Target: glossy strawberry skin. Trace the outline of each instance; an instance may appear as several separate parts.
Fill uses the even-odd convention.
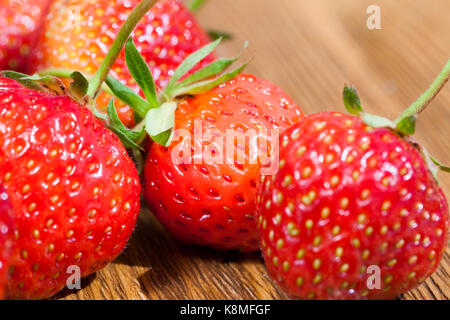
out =
[[[46,31],[40,41],[40,46],[36,53],[35,62],[38,70],[49,68],[69,68],[90,74],[94,74],[104,58],[113,42],[118,31],[132,10],[140,1],[136,0],[102,0],[93,2],[89,0],[56,0],[51,7],[45,26]],[[140,22],[134,31],[133,40],[151,70],[158,90],[165,87],[174,71],[187,56],[210,42],[209,37],[200,26],[191,12],[178,0],[163,0],[156,4]],[[138,93],[139,88],[129,73],[125,61],[124,52],[122,52],[109,74],[124,82]],[[132,124],[134,120],[132,110],[128,107],[118,102],[117,107],[120,118],[127,125]],[[98,107],[105,109],[111,96],[102,93],[97,100]],[[214,59],[214,55],[210,55],[200,65],[208,63]]]
[[[11,258],[11,254],[13,243],[13,233],[14,229],[13,222],[13,214],[11,204],[10,204],[8,195],[5,190],[3,186],[0,186],[0,300],[2,300],[4,295],[4,290],[6,286],[8,275],[8,271],[9,265]]]
[[[0,70],[15,70],[25,72],[29,72],[29,60],[31,52],[34,50],[42,28],[43,20],[47,11],[50,1],[48,0],[1,0],[0,5]]]
[[[175,139],[168,149],[155,144],[150,147],[145,168],[145,199],[156,216],[174,237],[187,242],[214,247],[220,249],[237,249],[243,251],[253,251],[258,249],[256,225],[254,218],[256,190],[261,164],[240,163],[229,157],[220,164],[208,163],[204,160],[195,165],[193,157],[189,163],[175,164],[171,156],[175,148],[182,149],[191,147],[188,139]],[[272,84],[251,75],[241,75],[233,80],[220,86],[213,90],[186,100],[179,104],[175,116],[175,129],[186,129],[195,140],[194,130],[196,121],[206,135],[207,129],[216,130],[219,137],[224,137],[227,129],[245,132],[250,129],[283,130],[302,117],[301,110],[283,91]],[[220,152],[217,144],[203,142],[204,148],[211,147]],[[259,130],[264,139],[270,139],[269,132],[264,133]],[[255,153],[259,150],[257,145],[252,143],[250,147]],[[251,153],[247,142],[246,155]]]
[[[385,128],[375,129],[368,127],[357,117],[336,113],[327,112],[307,116],[281,136],[280,169],[277,175],[263,177],[258,198],[258,221],[263,251],[269,273],[291,296],[303,299],[390,299],[416,286],[435,271],[447,245],[448,221],[448,206],[445,198],[418,151],[404,140]],[[381,289],[368,290],[367,281],[374,272],[366,269],[373,264],[381,269]]]
[[[36,299],[49,297],[61,289],[70,275],[67,271],[68,266],[75,265],[80,267],[83,277],[102,268],[122,251],[134,227],[139,209],[140,185],[135,167],[117,137],[94,118],[90,111],[66,97],[55,96],[26,89],[11,79],[0,78],[0,181],[8,192],[15,215],[16,231],[16,241],[11,263],[12,269],[6,295],[10,298]]]

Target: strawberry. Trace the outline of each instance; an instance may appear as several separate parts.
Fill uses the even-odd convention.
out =
[[[15,219],[15,243],[12,254],[10,278],[7,285],[6,295],[10,298],[33,299],[49,297],[61,289],[70,275],[67,268],[73,265],[78,266],[83,277],[100,269],[115,258],[123,249],[134,227],[139,209],[140,185],[135,167],[118,138],[94,117],[90,111],[68,97],[28,89],[12,79],[0,78],[0,182],[8,192]]]
[[[11,252],[13,241],[13,215],[11,205],[8,199],[8,195],[4,190],[3,186],[0,186],[0,300],[2,299],[4,294],[4,290],[6,286],[9,263],[11,258]]]
[[[132,9],[141,0],[119,0],[112,3],[108,0],[93,1],[89,0],[56,0],[53,4],[46,20],[45,27],[46,32],[42,36],[35,61],[38,70],[53,68],[65,68],[77,70],[89,74],[93,74],[105,57],[120,27],[128,16]],[[166,86],[176,67],[190,54],[209,42],[209,37],[198,23],[193,15],[180,0],[162,0],[154,6],[140,22],[134,31],[133,39],[151,70],[158,90]],[[112,68],[110,74],[117,78],[136,92],[140,89],[126,68],[123,52]],[[122,103],[118,103],[117,108],[121,120],[128,126],[135,122],[130,108]],[[103,92],[97,100],[98,107],[104,111],[111,96]],[[204,60],[203,64],[211,62],[215,56],[211,54]]]
[[[158,175],[165,170],[167,175],[175,175],[180,166],[172,160],[170,150],[188,147],[187,141],[170,147],[172,139],[176,140],[177,133],[174,129],[187,131],[192,134],[197,122],[206,129],[213,129],[223,138],[228,128],[246,134],[250,129],[259,130],[255,135],[266,142],[271,142],[270,129],[279,130],[286,128],[302,116],[302,112],[282,90],[267,82],[250,75],[237,76],[247,64],[242,65],[231,71],[226,71],[239,57],[217,60],[205,65],[205,61],[220,43],[220,39],[206,45],[186,57],[173,72],[165,87],[159,90],[153,78],[151,69],[136,47],[132,38],[128,39],[119,32],[111,51],[90,82],[87,93],[94,101],[103,79],[113,95],[133,109],[138,123],[133,129],[127,128],[116,113],[114,98],[108,103],[106,115],[97,113],[135,154],[146,144],[146,135],[155,142],[150,148],[145,171],[147,187],[145,193],[147,201],[169,231],[182,240],[223,249],[240,249],[246,252],[258,249],[256,227],[252,217],[255,207],[256,183],[260,169],[268,163],[255,162],[247,166],[246,159],[264,148],[253,141],[243,149],[243,161],[235,163],[229,158],[221,165],[203,163],[199,166],[185,163],[187,170],[194,168],[193,174],[176,176],[178,187],[169,193],[161,191],[173,188],[170,179],[159,181]],[[116,57],[122,52],[118,50],[126,40],[125,61],[128,71],[141,91],[140,95],[111,76],[106,77]],[[63,70],[45,72],[57,76],[68,76],[73,73]],[[160,210],[162,200],[169,209],[163,216]],[[155,0],[145,0],[136,7],[150,4]],[[151,167],[157,164],[159,171],[152,174]],[[175,129],[175,118],[180,124]],[[158,184],[158,193],[152,193]],[[183,223],[182,228],[173,225]],[[196,181],[187,181],[196,176]],[[126,22],[124,28],[129,29]],[[238,150],[243,145],[237,145]]]
[[[272,176],[262,176],[258,198],[258,223],[263,253],[269,273],[291,296],[304,299],[390,299],[416,286],[433,273],[437,267],[447,245],[448,219],[448,206],[444,195],[417,146],[407,138],[416,115],[401,117],[395,124],[386,119],[362,113],[362,109],[352,110],[351,106],[360,104],[353,89],[346,88],[345,97],[354,95],[348,104],[349,110],[363,117],[333,112],[326,112],[308,115],[280,136],[280,164],[278,173]]]
[[[253,251],[259,248],[254,218],[256,190],[261,164],[240,163],[234,159],[235,155],[223,150],[222,161],[218,163],[194,163],[192,158],[189,164],[176,164],[171,157],[179,150],[190,149],[191,138],[185,139],[174,139],[169,148],[153,143],[148,152],[145,168],[145,199],[156,216],[173,236],[179,239],[192,243],[210,246],[221,249],[238,249],[244,251]],[[260,138],[270,141],[270,129],[283,130],[301,118],[302,114],[301,110],[281,89],[266,81],[251,75],[242,75],[211,90],[181,101],[175,113],[175,129],[187,130],[195,140],[195,123],[198,122],[203,131],[214,130],[219,137],[225,138],[228,129],[246,134],[250,129],[261,130]],[[252,153],[262,151],[260,146],[253,141],[245,148],[245,160]],[[221,152],[217,143],[203,143],[205,149],[207,145],[213,150]]]
[[[4,70],[8,69],[12,70],[25,71],[29,70],[29,60],[30,54],[35,47],[42,27],[42,22],[48,8],[50,0],[2,0],[0,3],[0,28],[2,31],[0,34],[0,70]]]

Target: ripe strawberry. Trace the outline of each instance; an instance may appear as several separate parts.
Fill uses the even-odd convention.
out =
[[[37,70],[52,68],[66,68],[80,71],[89,74],[93,74],[105,57],[121,26],[133,8],[141,0],[119,0],[112,3],[108,0],[93,1],[89,0],[56,0],[52,6],[45,25],[45,33],[40,41],[40,46],[37,52],[36,62]],[[157,89],[164,88],[175,69],[187,56],[209,42],[209,37],[197,22],[194,16],[183,4],[180,0],[162,0],[154,6],[140,22],[135,29],[133,38],[150,69],[154,77]],[[127,70],[123,52],[112,68],[110,74],[137,92],[140,89]],[[125,125],[129,126],[134,123],[133,113],[129,107],[119,102],[117,108],[119,116]],[[100,109],[105,110],[111,96],[103,92],[96,101]],[[205,59],[204,63],[211,62],[215,56],[212,54]]]
[[[2,30],[0,34],[0,70],[15,70],[27,72],[28,68],[29,58],[30,54],[35,47],[40,32],[42,27],[42,21],[48,8],[50,0],[0,0],[0,30]]]
[[[4,294],[4,290],[6,287],[8,270],[9,264],[11,257],[11,250],[13,242],[13,218],[11,205],[8,199],[8,195],[7,194],[2,186],[0,186],[0,300],[2,299]]]
[[[53,95],[28,89],[13,80],[0,77],[0,181],[7,190],[15,216],[15,244],[12,255],[10,274],[6,294],[10,298],[46,298],[60,290],[65,284],[68,277],[67,268],[72,265],[79,266],[83,277],[100,269],[115,258],[123,249],[133,229],[140,206],[139,202],[140,186],[136,169],[116,136],[93,117],[90,111],[67,97]]]
[[[145,169],[145,199],[156,216],[173,236],[187,242],[223,249],[238,249],[244,251],[252,251],[258,249],[256,224],[254,220],[255,202],[257,181],[260,173],[261,163],[241,162],[226,150],[220,151],[220,137],[225,145],[226,130],[230,129],[240,133],[248,133],[250,129],[258,130],[259,137],[267,141],[271,140],[271,129],[284,130],[302,117],[302,111],[281,89],[266,81],[251,75],[242,75],[214,89],[179,102],[175,115],[175,129],[183,129],[190,133],[190,138],[175,139],[168,148],[155,143],[149,149]],[[196,120],[204,133],[208,130],[215,130],[216,138],[213,143],[203,142],[203,148],[207,147],[223,159],[220,163],[209,163],[204,159],[199,163],[193,163],[199,158],[194,154],[188,163],[176,164],[171,157],[180,150],[191,150],[191,139],[195,139]],[[252,140],[245,148],[245,159],[249,160],[249,154],[268,151]]]
[[[390,299],[416,286],[433,273],[437,267],[446,247],[448,226],[448,206],[445,198],[418,150],[392,130],[383,127],[373,128],[365,124],[359,117],[331,112],[325,112],[306,116],[280,137],[280,169],[276,175],[261,178],[261,188],[258,198],[258,218],[262,247],[268,271],[287,292],[296,298],[337,299]],[[381,288],[370,290],[365,282],[374,271],[369,266],[380,267]]]

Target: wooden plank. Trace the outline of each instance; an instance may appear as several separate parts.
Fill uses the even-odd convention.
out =
[[[450,21],[448,17],[450,2],[446,0],[423,1],[419,0],[376,0],[381,9],[382,30],[368,30],[366,26],[366,9],[374,0],[276,0],[210,0],[200,13],[199,18],[206,27],[233,32],[234,40],[224,45],[220,50],[225,56],[238,52],[244,40],[251,40],[250,51],[255,51],[255,58],[247,71],[272,81],[286,90],[308,113],[331,109],[344,111],[340,95],[345,82],[358,86],[366,111],[394,117],[425,90],[449,58],[450,46]],[[288,298],[271,283],[259,254],[247,255],[216,252],[212,250],[180,244],[165,233],[162,227],[147,214],[143,214],[127,250],[112,264],[83,282],[85,288],[77,292],[64,291],[56,297],[66,299],[282,299]],[[422,115],[418,127],[417,138],[439,159],[448,163],[450,159],[449,121],[450,117],[450,91],[447,87]],[[450,246],[438,271],[418,288],[403,295],[402,299],[450,299]],[[446,195],[450,196],[450,175],[439,174],[440,182]]]

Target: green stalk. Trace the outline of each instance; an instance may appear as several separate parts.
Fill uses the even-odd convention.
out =
[[[103,62],[95,74],[90,82],[87,94],[89,96],[93,99],[98,95],[103,82],[107,76],[111,68],[115,62],[131,33],[141,19],[158,0],[142,0],[134,9],[120,30],[109,51]]]
[[[404,111],[402,113],[394,122],[398,124],[401,121],[405,119],[416,115],[423,111],[437,95],[440,91],[446,84],[450,77],[450,59],[447,63],[439,75],[434,81],[428,90],[424,93],[413,103]]]
[[[52,68],[50,69],[46,69],[38,72],[39,75],[42,76],[54,76],[60,78],[70,78],[72,73],[76,71],[74,70],[62,68]],[[87,79],[92,78],[92,76],[90,76],[90,77],[83,73],[84,75]]]

